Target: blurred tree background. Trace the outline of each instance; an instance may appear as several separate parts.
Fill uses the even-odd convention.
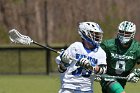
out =
[[[136,39],[140,41],[140,30],[140,15],[139,17],[140,12],[140,8],[138,8],[140,5],[140,0],[0,0],[0,41],[1,45],[4,44],[9,44],[9,39],[7,34],[10,29],[14,28],[18,30],[23,34],[29,35],[32,38],[38,42],[42,43],[46,43],[49,45],[57,45],[59,44],[64,45],[68,45],[73,42],[76,41],[80,40],[80,38],[77,32],[78,23],[84,21],[94,21],[98,23],[102,28],[104,32],[104,39],[115,37],[115,35],[119,23],[124,20],[128,20],[134,22],[137,26],[137,30]]]

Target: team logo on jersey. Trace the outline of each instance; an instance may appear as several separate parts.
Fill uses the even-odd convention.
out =
[[[111,56],[115,58],[122,59],[134,59],[134,57],[132,56],[121,55],[117,54],[111,53]]]

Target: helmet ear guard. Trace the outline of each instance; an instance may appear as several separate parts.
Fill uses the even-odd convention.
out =
[[[134,38],[136,31],[136,25],[133,23],[128,21],[124,21],[120,23],[118,27],[118,31],[119,29],[117,36],[117,37],[120,41],[123,45],[124,44],[128,42]]]

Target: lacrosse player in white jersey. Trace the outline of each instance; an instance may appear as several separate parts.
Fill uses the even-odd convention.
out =
[[[59,93],[93,93],[93,87],[94,75],[97,74],[104,74],[106,71],[106,54],[102,48],[100,46],[101,40],[102,42],[103,32],[98,24],[94,22],[80,22],[79,25],[78,33],[79,33],[82,39],[82,42],[76,42],[72,44],[57,57],[56,58],[56,62],[58,65],[58,70],[61,74],[60,75],[61,83],[61,87],[59,91]],[[73,60],[70,58],[73,58],[77,60]]]

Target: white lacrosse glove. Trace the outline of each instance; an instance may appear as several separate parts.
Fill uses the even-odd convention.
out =
[[[70,55],[65,51],[61,51],[63,52],[60,54],[61,62],[65,65],[63,66],[67,67],[71,64],[69,64],[70,59]]]
[[[127,82],[128,80],[128,82],[137,83],[139,81],[139,77],[138,76],[137,78],[135,73],[130,73],[128,76]]]
[[[89,64],[90,66],[90,61],[86,58],[82,58],[78,60],[78,65],[84,68],[87,68],[88,69]]]
[[[82,58],[78,60],[78,65],[88,70],[92,70],[94,73],[95,67],[96,66],[92,66],[90,61],[86,58]]]

